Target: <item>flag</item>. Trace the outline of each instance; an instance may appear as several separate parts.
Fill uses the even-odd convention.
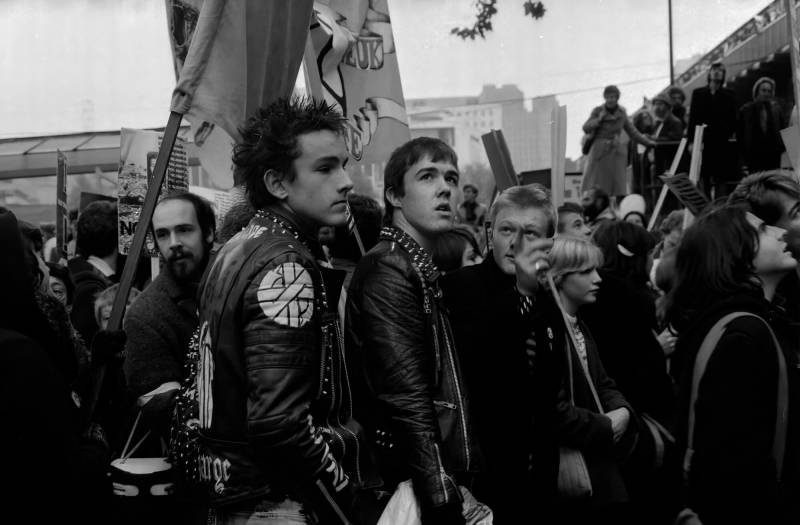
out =
[[[177,81],[172,97],[171,110],[182,114],[192,125],[195,145],[199,146],[201,163],[206,166],[215,158],[230,159],[230,144],[240,138],[238,129],[252,113],[278,98],[291,95],[301,63],[313,6],[313,0],[165,0],[172,51]],[[211,135],[218,132],[215,127],[222,128],[226,136],[211,139],[206,157],[209,162],[204,162],[204,144]],[[221,166],[229,172],[230,162]]]
[[[292,91],[302,58],[313,4],[310,0],[166,0],[168,18],[178,81],[173,94],[171,109],[192,119],[220,126],[234,139],[238,139],[238,128],[251,113],[280,96],[288,96]]]

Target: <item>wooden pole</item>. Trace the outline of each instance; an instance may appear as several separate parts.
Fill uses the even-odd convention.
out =
[[[692,154],[692,159],[690,164],[689,179],[695,186],[698,184],[700,172],[702,164],[702,151],[704,130],[707,125],[704,124],[696,126]],[[692,223],[694,217],[688,209],[686,209],[684,214],[683,231]]]
[[[183,114],[172,111],[169,117],[153,172],[153,180],[149,185],[122,274],[112,308],[111,314],[107,327],[108,331],[118,331],[122,329],[122,322],[127,304],[127,300],[137,268],[140,256],[144,247],[146,237],[162,185],[168,168],[169,160],[180,126]],[[103,384],[105,369],[101,367],[96,375],[88,412],[90,421],[96,407],[100,390]]]

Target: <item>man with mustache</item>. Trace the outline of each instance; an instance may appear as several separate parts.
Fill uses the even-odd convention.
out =
[[[385,490],[392,491],[401,482],[410,478],[421,508],[422,524],[463,524],[461,484],[467,483],[478,462],[477,449],[473,441],[469,409],[450,327],[438,284],[439,272],[432,260],[432,249],[438,235],[452,228],[456,210],[459,176],[456,153],[440,139],[421,137],[406,143],[392,153],[384,172],[386,223],[380,234],[379,243],[359,261],[349,288],[346,319],[350,367],[358,420],[364,424],[376,447],[378,463]]]
[[[207,265],[215,234],[215,214],[209,202],[196,195],[184,192],[167,195],[156,205],[152,221],[152,231],[164,264],[161,272],[129,308],[124,323],[127,339],[124,369],[128,388],[153,429],[168,439],[169,422],[176,395],[184,376],[184,364],[190,338],[198,323],[196,296],[198,284]]]

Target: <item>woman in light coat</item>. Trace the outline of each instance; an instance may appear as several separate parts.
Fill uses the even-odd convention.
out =
[[[630,138],[646,146],[655,147],[655,142],[639,132],[629,120],[624,108],[618,105],[620,91],[615,85],[605,87],[603,94],[606,103],[593,109],[589,118],[583,126],[584,131],[592,142],[587,155],[582,185],[582,192],[595,187],[600,187],[613,198],[626,195],[626,169],[628,156],[627,141],[623,140],[622,131],[624,130]]]

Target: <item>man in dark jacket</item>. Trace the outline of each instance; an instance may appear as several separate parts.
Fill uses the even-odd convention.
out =
[[[733,135],[736,129],[737,107],[733,91],[724,87],[726,72],[723,63],[714,63],[708,72],[708,85],[694,90],[691,99],[687,136],[691,150],[696,125],[706,124],[703,136],[703,145],[700,181],[703,189],[709,197],[718,198],[729,194],[731,190],[728,186],[730,182],[737,182],[737,157],[735,149],[728,141]],[[713,197],[711,192],[712,186],[715,191]]]
[[[157,205],[153,215],[152,226],[158,249],[165,263],[162,271],[142,293],[128,311],[124,323],[127,339],[124,367],[127,385],[137,404],[166,440],[169,436],[167,432],[175,397],[184,378],[184,366],[190,338],[198,323],[196,297],[198,284],[207,265],[215,234],[215,216],[211,205],[203,198],[188,192],[165,196]]]
[[[476,497],[491,507],[497,524],[516,523],[522,517],[548,517],[550,505],[555,500],[558,459],[554,417],[560,379],[562,375],[561,361],[564,345],[563,326],[557,309],[548,294],[534,282],[530,296],[522,295],[517,285],[515,247],[520,232],[539,243],[542,254],[550,246],[554,228],[552,206],[546,191],[537,185],[512,187],[499,195],[490,213],[492,251],[480,265],[466,268],[443,277],[444,298],[449,309],[476,426],[476,437],[485,458],[485,471],[478,474],[474,488]],[[540,257],[531,261],[541,271],[546,269],[546,261]]]
[[[208,487],[219,523],[239,523],[257,518],[305,523],[309,516],[313,523],[361,523],[355,517],[364,507],[356,503],[356,487],[371,482],[365,439],[352,415],[353,401],[347,375],[336,308],[344,275],[327,267],[316,233],[319,227],[345,225],[347,196],[353,185],[344,168],[348,158],[340,115],[325,102],[296,98],[280,99],[255,113],[244,125],[241,142],[235,146],[233,158],[237,179],[244,181],[248,199],[258,212],[248,226],[224,244],[202,282],[200,296],[200,358],[198,369],[200,444],[199,470],[202,483]]]
[[[68,265],[75,289],[71,317],[73,324],[86,343],[90,344],[99,327],[95,317],[94,302],[97,294],[105,289],[116,281],[117,243],[117,205],[104,201],[95,201],[87,206],[82,212],[76,225],[77,233],[76,248],[79,255],[69,261]]]
[[[356,398],[362,408],[358,416],[376,441],[381,474],[389,491],[399,482],[410,478],[420,502],[423,524],[464,524],[460,486],[475,468],[478,460],[470,420],[471,415],[449,324],[438,283],[439,273],[430,255],[437,235],[451,228],[455,217],[459,176],[456,153],[441,140],[424,137],[410,141],[393,152],[385,169],[385,197],[387,226],[382,230],[379,242],[358,264],[349,289],[346,322],[352,374],[359,382]]]
[[[684,123],[672,113],[670,109],[672,102],[670,98],[663,94],[659,94],[653,100],[653,111],[655,118],[655,130],[652,138],[657,142],[657,146],[654,151],[655,176],[661,176],[669,168],[677,149],[677,144],[668,144],[658,145],[658,143],[669,142],[676,142],[680,141],[684,133]]]

